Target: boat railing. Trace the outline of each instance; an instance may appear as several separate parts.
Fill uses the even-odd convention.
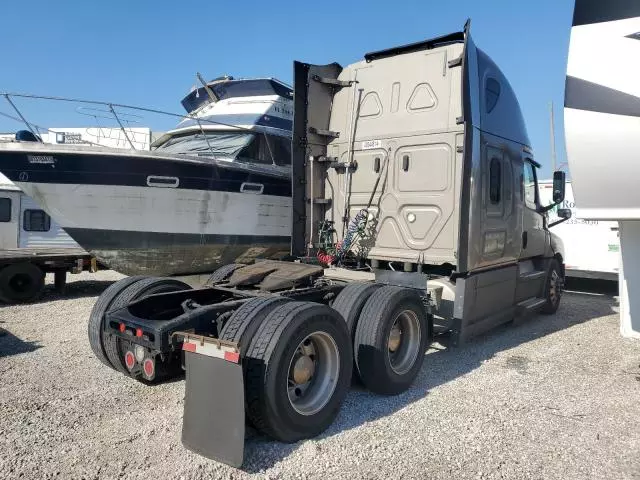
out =
[[[202,133],[212,155],[216,156],[205,132],[205,126],[216,125],[240,131],[257,132],[248,128],[200,117],[191,113],[174,113],[152,108],[101,101],[20,93],[0,92],[15,114],[7,113],[0,110],[0,116],[24,124],[37,140],[43,143],[41,133],[55,134],[60,132],[55,129],[48,128],[27,119],[32,113],[24,101],[33,100],[57,102],[59,104],[69,104],[74,106],[75,113],[90,117],[95,121],[96,135],[99,141],[95,142],[83,139],[81,143],[95,146],[106,147],[105,143],[100,143],[100,138],[112,140],[111,145],[123,143],[134,150],[145,149],[150,149],[152,142],[150,132],[141,140],[136,137],[142,133],[139,128],[131,126],[135,124],[141,125],[146,116],[153,115],[159,115],[164,117],[183,120],[188,119],[194,120]],[[121,138],[109,138],[110,132],[115,130],[122,134]],[[266,141],[272,161],[276,164],[270,144]],[[108,127],[102,124],[106,120],[114,122],[116,126]],[[17,99],[23,100],[23,105],[18,105]],[[169,129],[175,128],[175,123]]]

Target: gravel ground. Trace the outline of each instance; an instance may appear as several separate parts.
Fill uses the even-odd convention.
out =
[[[446,339],[429,353],[418,379],[409,391],[397,397],[379,397],[353,387],[335,424],[319,438],[290,445],[275,443],[255,434],[246,441],[244,470],[237,470],[195,455],[182,448],[180,436],[185,382],[181,380],[149,388],[104,367],[91,353],[86,334],[87,318],[98,294],[120,275],[108,272],[72,276],[64,299],[50,289],[39,304],[0,307],[0,376],[0,479],[27,478],[245,478],[472,478],[617,479],[640,478],[640,344],[620,337],[616,301],[612,295],[567,293],[557,316],[535,318],[524,324],[502,328],[459,349],[446,349]]]

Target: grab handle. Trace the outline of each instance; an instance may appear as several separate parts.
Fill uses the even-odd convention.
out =
[[[402,168],[405,172],[408,171],[409,167],[409,157],[408,155],[404,155],[402,161]]]
[[[262,193],[264,189],[264,184],[245,182],[241,184],[240,191],[241,193],[245,193],[262,194]]]
[[[174,188],[178,187],[179,183],[179,179],[177,177],[157,176],[151,175],[147,177],[147,185],[151,187]]]

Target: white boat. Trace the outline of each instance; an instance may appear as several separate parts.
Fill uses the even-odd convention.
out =
[[[82,247],[110,268],[127,275],[176,275],[209,272],[223,264],[249,262],[258,257],[275,258],[288,254],[291,225],[290,144],[293,110],[290,87],[272,78],[234,80],[227,77],[207,83],[187,95],[181,102],[189,114],[176,127],[153,142],[149,151],[76,144],[45,145],[36,139],[0,144],[0,171],[37,202]],[[30,137],[23,131],[19,138]]]

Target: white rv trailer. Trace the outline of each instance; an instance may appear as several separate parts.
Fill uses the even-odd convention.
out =
[[[54,273],[56,289],[60,290],[64,287],[67,272],[79,273],[85,270],[95,271],[98,267],[96,261],[73,240],[38,204],[0,173],[0,301],[7,303],[19,303],[35,300],[44,290],[44,278],[46,273]]]
[[[566,74],[564,120],[567,156],[577,208],[577,215],[582,219],[617,221],[619,225],[621,265],[619,278],[621,330],[622,335],[640,339],[640,191],[637,180],[640,176],[640,84],[637,79],[640,72],[640,2],[628,0],[576,0],[572,22]]]
[[[571,182],[567,180],[565,190],[565,199],[562,204],[555,207],[549,211],[549,222],[553,222],[559,219],[556,212],[558,208],[569,209],[573,212],[570,219],[554,227],[554,232],[562,239],[566,249],[565,262],[565,273],[567,277],[598,279],[614,281],[618,280],[620,261],[620,245],[618,223],[614,221],[585,219],[577,217],[576,210],[576,204],[573,194]],[[553,180],[544,180],[539,182],[539,192],[542,205],[548,205],[553,203]]]
[[[79,249],[80,247],[54,220],[50,218],[32,198],[28,196],[2,174],[0,174],[0,250],[12,250],[26,248],[70,248]]]

